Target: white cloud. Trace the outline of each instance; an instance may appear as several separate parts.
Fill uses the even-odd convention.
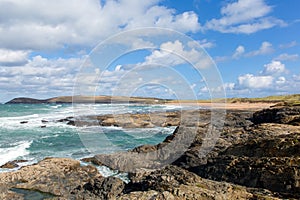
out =
[[[193,51],[189,52],[185,52],[184,49],[183,45],[180,41],[176,40],[175,42],[168,42],[161,44],[160,49],[161,50],[156,50],[152,52],[153,53],[145,58],[145,65],[155,63],[169,66],[173,66],[184,63],[185,61],[177,55],[173,54],[178,54],[183,56],[186,58],[190,58],[186,56],[196,57],[197,52]]]
[[[74,46],[79,45],[84,46],[95,45],[96,42],[122,30],[139,27],[148,27],[152,26],[157,27],[171,28],[183,32],[197,32],[200,28],[198,21],[198,16],[193,12],[187,12],[176,14],[175,11],[166,7],[156,5],[158,0],[141,1],[139,0],[125,0],[121,1],[113,0],[100,4],[98,0],[89,0],[85,1],[75,0],[45,1],[25,0],[27,1],[12,0],[0,1],[0,43],[3,48],[12,49],[46,50],[53,49],[64,48],[66,44],[69,46]]]
[[[300,74],[298,75],[293,75],[292,77],[294,81],[299,81],[300,83]]]
[[[292,54],[282,53],[284,54],[280,54],[277,58],[276,56],[275,60],[284,61],[294,61],[298,60],[299,56],[298,54]]]
[[[28,60],[27,64],[20,66],[0,67],[0,77],[2,77],[0,80],[0,93],[4,93],[11,94],[11,98],[17,96],[22,95],[27,95],[32,97],[37,96],[41,97],[46,97],[60,95],[71,95],[73,90],[74,83],[76,75],[83,60],[82,58],[71,58],[65,59],[61,58],[55,59],[48,59],[40,56],[36,56]]]
[[[296,46],[297,46],[297,42],[296,41],[292,41],[292,42],[284,44],[279,45],[279,47],[283,49],[290,48]]]
[[[200,46],[207,49],[210,48],[214,47],[216,45],[214,43],[207,40],[208,39],[204,39],[199,41]]]
[[[249,52],[247,55],[248,56],[252,56],[263,55],[272,53],[274,50],[272,44],[266,41],[262,42],[262,43],[259,49],[254,51]]]
[[[7,49],[0,49],[0,67],[1,65],[6,66],[11,66],[24,65],[28,60],[28,56],[30,52],[29,51],[15,50],[15,51]]]
[[[207,22],[204,28],[210,30],[214,30],[219,31],[223,33],[242,33],[249,34],[254,33],[261,30],[271,28],[275,26],[282,26],[286,24],[282,21],[273,17],[266,16],[272,11],[272,7],[268,5],[262,0],[239,0],[235,2],[230,3],[225,6],[221,8],[221,12],[222,16],[220,19],[213,19]]]
[[[224,86],[223,86],[225,90],[233,90],[235,87],[235,83],[224,83]]]
[[[233,55],[231,56],[235,59],[236,59],[243,55],[245,51],[245,48],[241,45],[239,45],[236,49]]]
[[[167,66],[174,66],[182,64],[187,63],[187,61],[194,63],[197,68],[208,68],[212,66],[212,63],[210,59],[204,52],[198,51],[191,47],[188,51],[185,46],[179,41],[177,40],[173,42],[172,41],[161,44],[159,50],[154,50],[151,54],[151,55],[145,57],[145,62],[141,63],[138,64],[141,65],[146,65],[157,64]],[[187,45],[191,46],[191,43]]]
[[[286,78],[281,76],[282,77],[278,77],[278,79],[276,81],[277,84],[281,85],[285,83],[286,83]]]
[[[207,86],[204,86],[200,88],[198,96],[199,95],[207,95],[209,93],[218,93],[218,94],[223,96],[223,92],[225,92],[226,94],[226,92],[234,90],[236,84],[234,83],[223,83],[222,85],[216,86],[212,88],[209,89]]]
[[[118,65],[115,67],[115,71],[121,71],[122,69],[122,65]]]
[[[254,56],[270,54],[270,53],[274,52],[274,50],[272,44],[266,41],[263,41],[259,49],[246,53],[245,47],[241,45],[238,46],[235,50],[231,56],[219,56],[215,58],[215,61],[218,62],[223,62],[228,60],[237,59],[241,57],[250,57]]]
[[[264,65],[264,69],[262,73],[262,74],[267,75],[276,75],[284,73],[287,71],[284,64],[279,61],[271,61],[273,62]]]
[[[246,75],[239,76],[238,79],[238,83],[242,88],[259,89],[268,88],[272,85],[273,81],[273,77],[271,76],[256,76],[252,74],[244,74]]]
[[[284,64],[279,61],[272,61],[265,65],[263,70],[257,74],[245,74],[239,76],[237,82],[234,86],[232,90],[228,89],[225,91],[231,96],[243,96],[241,97],[249,96],[253,96],[255,97],[260,96],[279,95],[295,93],[295,91],[298,91],[300,86],[300,76],[295,74],[288,75],[286,68]],[[287,74],[284,76],[281,74]]]

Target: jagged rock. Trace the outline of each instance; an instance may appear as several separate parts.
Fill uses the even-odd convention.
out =
[[[10,161],[1,166],[0,167],[1,168],[13,169],[14,168],[19,167],[18,163],[27,162],[27,160],[13,160],[15,161]]]
[[[279,135],[278,137],[272,138],[259,138],[251,139],[245,143],[244,144],[240,144],[234,145],[230,147],[225,151],[220,154],[223,155],[243,156],[248,157],[289,157],[293,156],[294,157],[299,156],[300,158],[300,134],[289,134],[285,135]]]
[[[200,166],[193,170],[202,177],[214,180],[231,182],[237,184],[247,186],[247,187],[264,188],[268,189],[274,192],[279,192],[283,194],[287,197],[300,198],[300,178],[299,174],[300,158],[286,157],[266,157],[262,158],[252,157],[221,156],[213,159],[204,166]]]
[[[123,172],[132,172],[136,170],[141,168],[150,169],[158,169],[166,165],[171,163],[180,157],[189,148],[193,141],[196,137],[199,127],[178,127],[171,136],[167,137],[163,142],[156,145],[144,145],[125,152],[120,152],[109,154],[99,154],[94,157],[98,162],[102,163],[110,168]]]
[[[99,160],[94,157],[87,157],[89,158],[85,158],[81,159],[81,161],[94,164],[94,165],[103,166],[104,164],[99,161]]]
[[[63,158],[47,158],[34,165],[23,167],[19,170],[14,172],[2,173],[0,175],[0,199],[6,200],[7,199],[11,199],[11,194],[20,197],[17,199],[23,199],[22,195],[22,191],[34,191],[40,195],[50,196],[65,199],[83,199],[83,197],[89,199],[96,199],[100,194],[107,197],[117,196],[122,188],[124,183],[120,180],[116,178],[105,178],[100,175],[95,167],[91,166],[80,166],[80,162],[71,159]]]
[[[248,135],[246,141],[233,143],[226,149],[218,153],[216,156],[209,158],[207,164],[192,167],[189,169],[202,177],[214,180],[231,182],[249,187],[264,188],[280,193],[286,197],[300,198],[300,168],[299,170],[300,162],[300,129],[296,126],[281,124],[260,124],[262,125],[252,127],[247,133]]]
[[[119,179],[112,177],[104,178],[100,177],[102,178],[97,178],[93,179],[82,186],[80,186],[74,189],[71,193],[75,195],[79,200],[79,198],[86,199],[87,197],[91,197],[99,199],[114,199],[122,193],[125,185],[125,183]]]
[[[259,195],[263,198],[267,197],[271,199],[275,199],[270,192],[266,191],[264,192],[268,195],[258,193],[258,190],[254,190],[250,192],[244,187],[231,184],[223,182],[217,182],[201,178],[195,174],[178,167],[174,166],[168,166],[160,170],[157,170],[146,175],[139,179],[135,179],[133,182],[126,185],[125,192],[126,194],[121,196],[120,199],[142,199],[175,199],[179,200],[184,199],[255,199]]]
[[[260,111],[255,112],[253,115],[252,121],[256,124],[267,123],[275,123],[288,124],[300,126],[300,106],[293,106],[291,107],[277,107],[269,109],[265,109]]]

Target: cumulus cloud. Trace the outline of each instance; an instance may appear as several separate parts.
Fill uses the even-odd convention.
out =
[[[284,64],[279,61],[272,61],[269,63],[264,65],[264,69],[256,74],[249,74],[251,73],[241,75],[237,78],[237,82],[235,83],[233,87],[225,88],[228,95],[235,96],[258,96],[277,95],[294,93],[295,91],[299,90],[300,84],[300,75],[292,74],[287,73],[287,70]]]
[[[143,1],[137,0],[125,0],[121,1],[113,0],[100,3],[99,1],[95,0],[82,1],[78,0],[42,1],[26,0],[28,1],[8,0],[0,2],[0,43],[3,48],[12,49],[20,49],[41,50],[56,49],[65,47],[65,45],[72,46],[80,45],[84,46],[93,45],[98,41],[122,30],[139,27],[148,27],[152,26],[170,28],[183,32],[194,32],[200,30],[200,25],[198,22],[198,16],[193,12],[185,12],[176,14],[175,10],[162,6],[157,6],[158,0]]]
[[[49,59],[39,56],[34,57],[28,60],[28,61],[25,65],[21,66],[12,66],[6,67],[4,66],[0,68],[0,92],[3,93],[11,94],[13,97],[21,95],[19,94],[31,96],[47,97],[57,95],[66,94],[71,95],[76,75],[83,60],[83,58],[70,58],[66,59],[62,58],[54,59]]]
[[[259,89],[268,88],[272,85],[273,79],[273,77],[271,76],[256,76],[252,74],[246,74],[238,77],[238,83],[242,88],[246,88]]]
[[[285,67],[285,64],[284,64],[279,61],[271,61],[273,62],[264,65],[264,71],[263,69],[262,74],[267,75],[279,75],[285,73],[287,71]]]
[[[211,67],[213,63],[210,59],[210,57],[200,50],[201,51],[199,51],[194,48],[190,48],[194,46],[192,45],[194,44],[188,43],[186,47],[186,45],[177,40],[173,42],[172,41],[166,42],[161,44],[158,50],[156,50],[152,51],[150,55],[145,57],[145,61],[142,63],[138,63],[138,65],[151,67],[151,65],[161,65],[170,67],[175,66],[189,62],[194,63],[196,67],[200,69],[207,68]]]
[[[286,24],[281,20],[273,17],[267,16],[272,12],[272,7],[266,4],[264,0],[239,0],[233,3],[229,3],[225,6],[221,8],[221,13],[222,17],[218,19],[213,19],[207,22],[204,28],[210,30],[214,30],[219,31],[223,33],[242,33],[249,34],[254,33],[261,30],[271,28],[275,26],[282,26]]]
[[[184,45],[179,41],[177,40],[173,42],[168,42],[161,44],[160,49],[158,50],[153,51],[150,56],[145,57],[145,62],[142,64],[146,64],[144,65],[155,63],[164,65],[169,66],[174,66],[185,63],[184,59],[178,56],[179,55],[180,55],[187,59],[191,59],[195,60],[198,54],[195,50],[185,51],[184,49]]]
[[[238,82],[234,87],[235,90],[251,90],[249,91],[262,90],[266,91],[271,90],[275,90],[287,83],[287,82],[286,78],[281,75],[287,72],[287,71],[284,64],[279,61],[272,61],[269,63],[264,65],[264,69],[258,74],[257,75],[253,74],[248,74],[240,75],[238,78]]]
[[[29,54],[30,53],[29,51],[15,50],[4,49],[0,49],[0,66],[14,66],[23,65],[27,63]]]

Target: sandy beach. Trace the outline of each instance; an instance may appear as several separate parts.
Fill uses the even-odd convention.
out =
[[[206,108],[222,109],[241,110],[258,110],[268,108],[269,108],[277,103],[203,103],[205,102],[200,103],[196,103],[188,102],[189,103],[181,102],[177,103],[173,102],[171,103],[165,103],[168,105],[173,105],[188,106],[192,106]]]

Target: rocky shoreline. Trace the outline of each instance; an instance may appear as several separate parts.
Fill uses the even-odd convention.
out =
[[[91,116],[93,120],[76,120],[69,118],[61,121],[73,125],[87,125],[91,122],[106,126],[139,127],[168,126],[179,126],[176,130],[161,143],[156,145],[143,145],[127,152],[122,152],[109,155],[100,155],[84,160],[92,164],[85,166],[81,166],[79,161],[62,158],[47,158],[34,165],[23,167],[16,172],[0,173],[0,199],[30,199],[30,195],[51,199],[205,199],[300,199],[300,107],[283,105],[255,112],[251,110],[227,110],[226,119],[223,127],[215,127],[219,137],[215,138],[206,134],[211,127],[211,110],[189,110],[189,111],[146,114]],[[130,183],[125,183],[118,178],[101,176],[93,164],[106,166],[123,171],[129,171]],[[186,151],[180,152],[182,145],[175,139],[188,137],[193,134],[192,142],[186,147]],[[181,154],[161,151],[164,147],[175,144]],[[162,155],[166,156],[179,155],[169,164],[162,163]],[[215,143],[214,148],[209,150],[210,141]],[[145,164],[145,160],[156,161]],[[148,157],[138,157],[142,155]],[[138,169],[143,166],[143,170]]]

